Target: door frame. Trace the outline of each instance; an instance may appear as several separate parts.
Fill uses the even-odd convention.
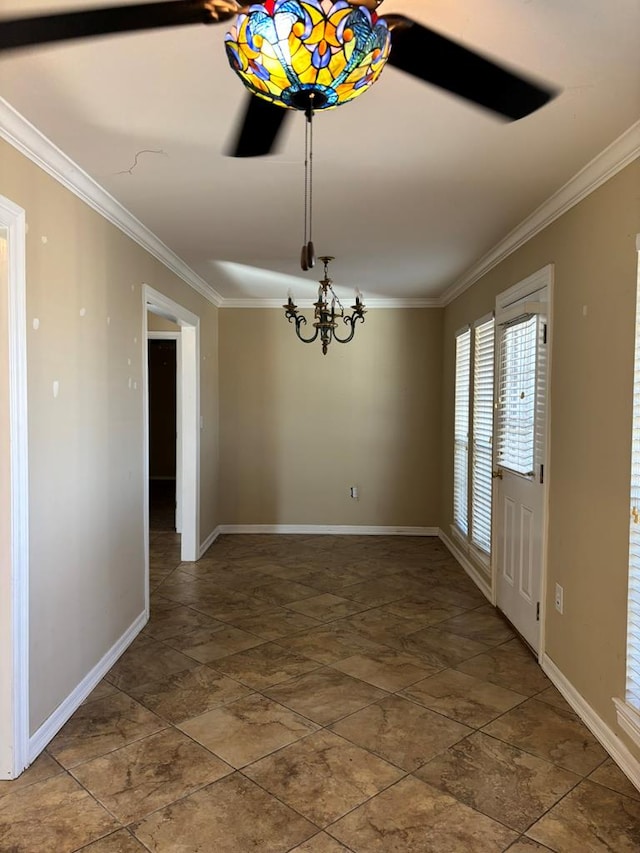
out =
[[[9,481],[10,521],[10,560],[8,581],[9,595],[0,597],[0,619],[8,626],[9,644],[0,644],[1,667],[7,675],[0,682],[1,717],[9,722],[8,738],[0,744],[0,779],[16,778],[29,765],[29,491],[28,466],[27,374],[26,285],[26,215],[24,210],[0,195],[0,226],[7,231],[7,271],[9,415],[10,448],[9,455],[10,477]]]
[[[181,534],[182,528],[181,486],[182,482],[181,458],[182,444],[181,415],[181,355],[180,348],[181,333],[169,331],[147,331],[147,341],[162,340],[171,340],[176,342],[176,476],[175,481],[176,497],[175,516],[176,532]]]
[[[200,331],[200,318],[171,299],[145,283],[142,288],[143,306],[143,332],[142,336],[143,352],[142,392],[143,415],[143,481],[144,542],[146,571],[146,606],[149,610],[149,492],[148,337],[147,310],[175,323],[181,327],[179,344],[181,397],[180,402],[181,442],[181,532],[181,561],[186,562],[198,561],[200,554],[199,521],[200,509],[200,379],[199,373]]]
[[[537,291],[546,288],[548,309],[547,314],[547,366],[546,387],[544,469],[541,538],[540,615],[540,627],[538,659],[541,663],[545,653],[546,635],[546,612],[548,561],[549,488],[551,476],[550,459],[551,390],[553,331],[554,264],[549,264],[497,295],[495,305],[496,343],[498,339],[498,327],[511,306]],[[497,501],[492,500],[492,538],[491,571],[492,603],[497,607],[498,576],[497,556],[497,528],[496,517],[498,510]],[[499,353],[497,345],[495,351],[494,384],[496,403],[498,390],[498,361]],[[494,437],[496,434],[496,421],[494,416]]]

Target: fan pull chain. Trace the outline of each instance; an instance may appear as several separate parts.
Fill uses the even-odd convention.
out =
[[[304,221],[303,244],[301,254],[301,267],[304,271],[308,270],[307,255],[308,217],[308,179],[309,135],[309,124],[305,121],[305,148],[304,171]]]
[[[314,95],[312,92],[309,97],[309,104],[305,113],[307,121],[305,128],[305,161],[304,168],[305,172],[304,187],[304,225],[303,246],[301,252],[301,267],[304,272],[315,267],[315,251],[312,239],[312,215],[313,193],[313,106]]]
[[[309,135],[310,139],[309,152],[309,231],[308,254],[307,260],[311,269],[315,264],[315,254],[312,239],[313,213],[313,98],[314,96],[312,92],[311,97],[311,103],[309,123]]]

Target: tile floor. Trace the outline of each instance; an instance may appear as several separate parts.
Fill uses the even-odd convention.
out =
[[[437,540],[420,538],[263,536],[221,537],[198,564],[180,564],[175,533],[152,533],[152,617],[146,628],[30,769],[16,782],[0,782],[0,849],[5,853],[287,853],[549,853],[631,853],[640,850],[640,796],[558,694],[529,654]]]

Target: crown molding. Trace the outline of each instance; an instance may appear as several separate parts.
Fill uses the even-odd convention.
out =
[[[446,306],[507,257],[628,165],[640,155],[640,120],[626,131],[591,161],[467,271],[464,275],[445,290],[440,299],[440,305]]]
[[[0,97],[0,137],[10,144],[146,250],[206,299],[218,308],[282,308],[285,299],[224,298],[192,269],[151,231],[40,131],[6,101]],[[367,308],[412,308],[441,307],[441,299],[434,298],[397,299],[388,298],[375,298],[367,300]]]
[[[224,298],[141,222],[4,99],[0,98],[0,136],[151,254],[208,301],[220,308],[282,308],[284,299]],[[631,127],[588,164],[468,270],[463,276],[449,286],[439,298],[368,298],[366,304],[367,309],[396,308],[440,308],[446,306],[512,253],[625,167],[640,155],[640,120]]]
[[[5,100],[0,97],[0,137],[6,141],[142,247],[206,299],[218,308],[222,302],[222,297],[215,290],[120,203]]]
[[[365,298],[365,310],[376,309],[419,308],[439,308],[443,306],[441,298]],[[220,308],[258,308],[262,309],[269,308],[283,309],[286,299],[285,295],[279,299],[237,298],[222,298]],[[309,308],[313,306],[313,300],[311,298],[304,300],[297,300],[300,308]]]

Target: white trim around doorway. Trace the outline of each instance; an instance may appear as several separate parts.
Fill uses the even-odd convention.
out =
[[[0,779],[16,778],[29,764],[29,492],[28,467],[27,375],[26,294],[26,226],[25,211],[0,195],[0,226],[7,229],[8,299],[10,474],[10,494],[11,530],[9,595],[0,605],[0,616],[9,626],[10,639],[8,648],[1,648],[2,667],[8,675],[0,684],[0,701],[6,707],[9,722],[8,742],[0,743]]]
[[[149,444],[147,344],[149,333],[147,322],[147,311],[157,314],[179,325],[182,329],[179,336],[180,398],[181,450],[180,454],[181,558],[184,562],[197,561],[200,555],[199,523],[200,496],[199,491],[200,469],[200,381],[199,370],[200,334],[199,317],[145,283],[142,288],[143,300],[143,400],[144,520],[145,538],[147,606],[148,611],[149,529],[149,513],[148,509],[149,491]]]

